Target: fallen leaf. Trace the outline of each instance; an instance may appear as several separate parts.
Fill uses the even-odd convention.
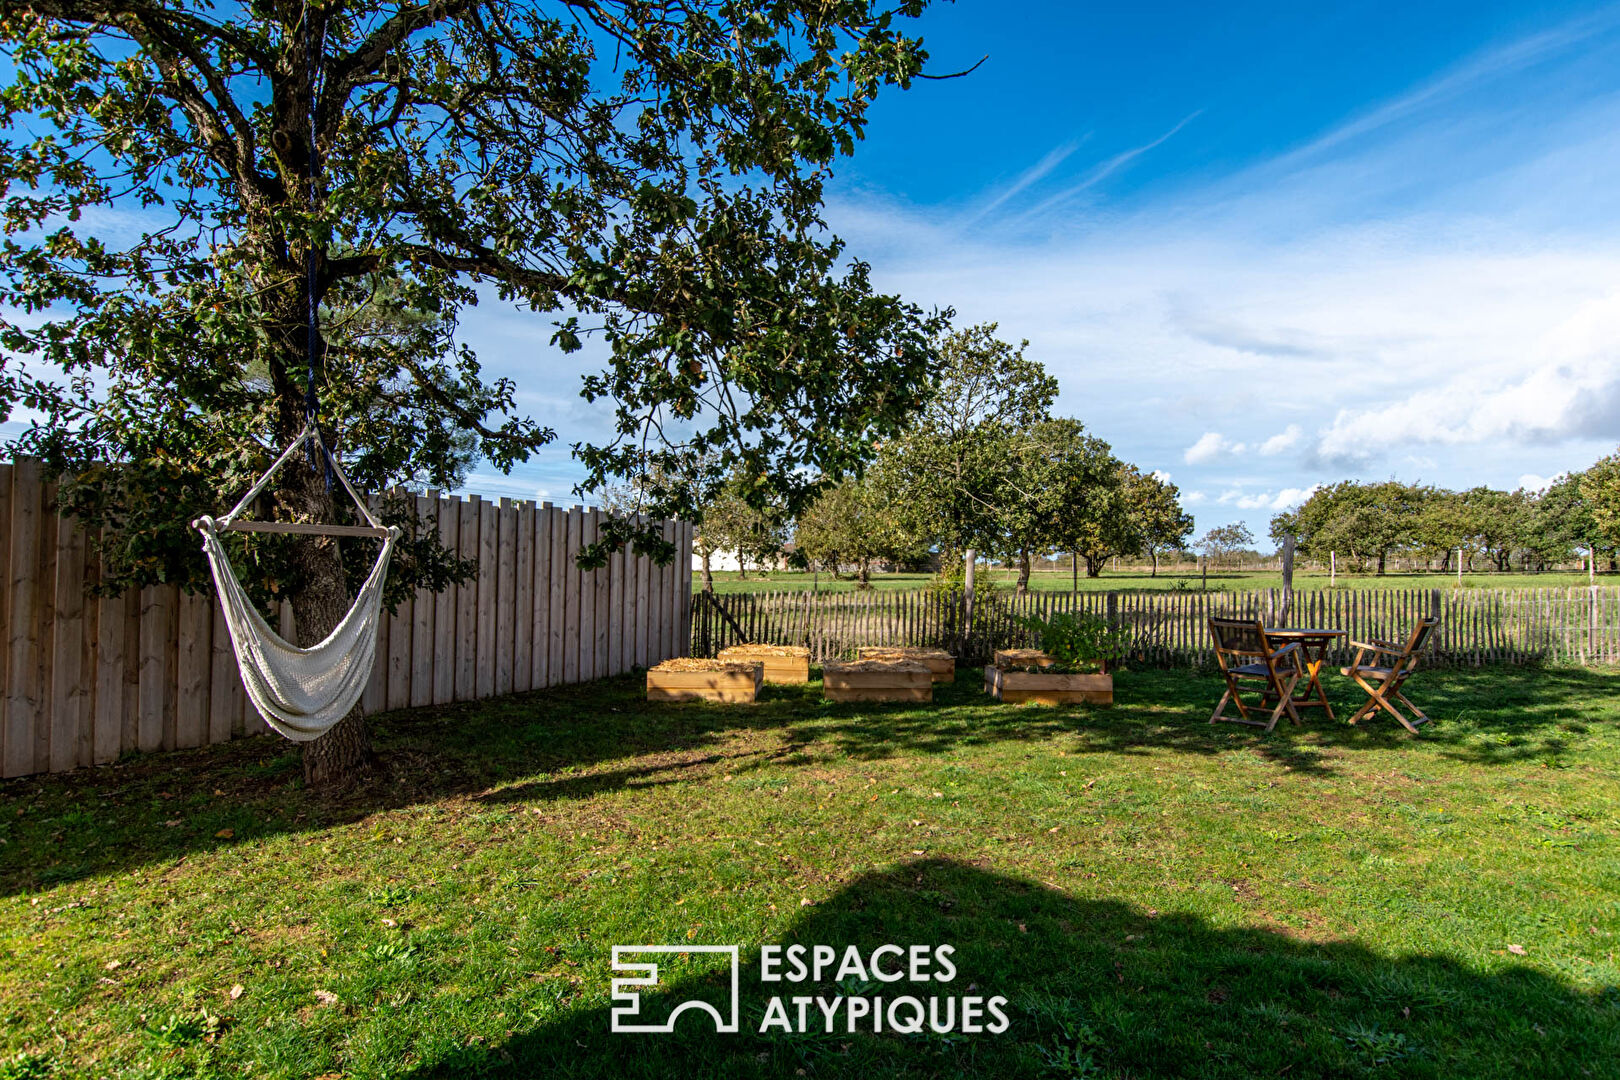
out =
[[[807,898],[801,898],[800,906],[805,907],[812,906],[812,901]]]
[[[1522,945],[1516,944],[1508,944],[1507,951],[1512,954],[1522,956],[1527,954],[1527,950]]]
[[[229,839],[234,837],[234,828],[224,828],[219,830],[214,834],[216,838]]]
[[[323,989],[316,989],[313,993],[317,1001],[321,1006],[326,1007],[332,1006],[337,1004],[339,1000],[338,996],[334,993]]]
[[[925,849],[913,849],[912,854],[921,856],[925,854]]]
[[[164,822],[165,827],[175,827],[179,826],[183,823],[182,819],[172,819]]]
[[[382,925],[391,929],[397,927],[397,922],[390,918],[384,918],[382,921]]]
[[[121,966],[121,960],[114,959],[109,961],[104,966],[104,970],[111,971],[115,970]]]
[[[242,984],[235,984],[230,988],[229,995],[232,1000],[238,1000],[246,990]]]

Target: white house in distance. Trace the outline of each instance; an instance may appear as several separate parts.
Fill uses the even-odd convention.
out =
[[[709,553],[709,564],[712,571],[736,571],[740,569],[740,563],[736,550],[721,550]],[[691,570],[698,572],[702,571],[704,559],[701,554],[694,551],[691,557]]]
[[[709,553],[709,563],[711,571],[738,571],[742,569],[737,551],[733,549],[718,549]],[[783,570],[789,569],[787,556],[784,552],[764,562],[751,558],[747,569],[752,572]],[[701,572],[703,567],[703,557],[700,543],[694,547],[691,559],[691,571]]]

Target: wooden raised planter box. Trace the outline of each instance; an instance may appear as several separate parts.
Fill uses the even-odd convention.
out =
[[[803,684],[809,682],[810,656],[809,649],[801,646],[783,646],[750,644],[732,646],[721,650],[717,658],[724,661],[757,662],[763,664],[763,682],[775,684]]]
[[[927,666],[915,661],[893,661],[859,660],[853,663],[830,661],[823,665],[823,693],[831,701],[883,701],[932,702],[933,675]]]
[[[954,683],[955,660],[952,654],[943,650],[926,648],[866,646],[857,649],[857,661],[873,660],[887,662],[900,661],[920,663],[928,668],[934,683]]]
[[[757,661],[745,662],[689,658],[678,658],[665,661],[647,671],[647,700],[652,701],[708,701],[728,703],[751,703],[755,701],[763,679],[763,665]]]
[[[999,700],[1008,703],[1034,703],[1056,705],[1084,703],[1111,706],[1113,702],[1113,676],[1105,673],[1055,673],[1040,671],[1010,670],[995,666],[992,670],[990,693]]]
[[[1038,649],[1028,648],[995,650],[992,665],[985,668],[985,693],[993,693],[994,673],[999,668],[1039,666],[1043,668],[1052,666],[1055,662],[1054,658]]]

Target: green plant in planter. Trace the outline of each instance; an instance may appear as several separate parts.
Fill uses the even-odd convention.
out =
[[[1105,672],[1122,661],[1127,654],[1131,641],[1130,631],[1123,627],[1111,627],[1103,617],[1087,614],[1078,615],[1062,612],[1043,620],[1036,617],[1024,617],[1018,621],[1037,635],[1039,648],[1055,661],[1054,665],[1043,670],[1054,673],[1098,670]]]

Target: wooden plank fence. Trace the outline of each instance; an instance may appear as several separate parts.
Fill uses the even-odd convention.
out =
[[[114,761],[124,751],[194,747],[268,730],[246,698],[219,605],[211,593],[185,594],[174,586],[149,587],[107,600],[86,593],[100,577],[100,564],[84,531],[55,511],[55,485],[45,479],[37,462],[0,463],[0,776],[10,777]],[[690,636],[690,522],[664,522],[664,535],[677,545],[676,562],[662,568],[634,552],[619,555],[604,570],[581,572],[572,558],[595,534],[600,512],[540,502],[418,495],[417,511],[451,551],[480,563],[474,580],[436,594],[419,591],[383,620],[372,676],[361,702],[367,713],[479,699],[618,674],[674,656]],[[290,605],[271,619],[285,637],[293,633]]]
[[[1132,663],[1147,666],[1179,666],[1214,662],[1206,620],[1213,615],[1237,615],[1290,625],[1346,629],[1352,639],[1404,640],[1418,618],[1437,613],[1443,622],[1431,641],[1431,662],[1462,665],[1546,663],[1584,665],[1620,664],[1620,586],[1504,589],[1345,589],[1296,591],[1286,613],[1281,589],[1201,593],[1192,591],[1032,592],[1022,597],[1001,592],[977,598],[971,625],[967,625],[962,594],[933,589],[856,592],[791,591],[720,595],[699,593],[693,609],[691,654],[710,657],[728,645],[747,642],[807,645],[816,661],[851,658],[862,645],[896,645],[947,648],[967,663],[984,663],[995,649],[1034,645],[1034,635],[1019,620],[1063,611],[1096,615],[1132,630]],[[1353,651],[1346,646],[1328,654],[1333,663],[1347,662]]]

